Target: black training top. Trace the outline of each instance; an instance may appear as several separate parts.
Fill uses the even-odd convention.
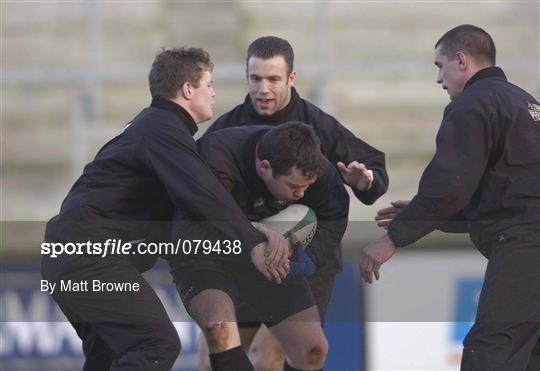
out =
[[[422,175],[417,194],[407,208],[398,214],[390,224],[388,232],[393,242],[400,247],[410,244],[449,221],[455,220],[460,216],[465,219],[473,240],[478,247],[494,231],[498,231],[514,225],[540,221],[540,106],[537,100],[520,88],[508,82],[502,70],[497,67],[490,67],[477,72],[466,84],[462,93],[445,108],[442,122],[436,139],[437,147],[434,157]]]
[[[260,116],[253,107],[249,95],[247,95],[244,102],[218,118],[207,130],[204,135],[223,128],[248,125],[275,125],[295,120],[303,122],[313,127],[321,142],[321,148],[322,152],[334,166],[340,161],[344,162],[346,165],[355,160],[364,164],[369,169],[373,170],[374,179],[371,189],[363,192],[353,187],[353,192],[358,199],[365,204],[371,205],[382,195],[386,192],[388,185],[388,177],[385,167],[385,154],[356,137],[333,117],[299,96],[296,90],[292,87],[291,100],[286,107],[270,116]]]
[[[229,191],[242,209],[249,218],[256,221],[268,216],[273,215],[286,207],[287,203],[277,201],[268,190],[256,172],[255,161],[255,148],[261,136],[273,127],[267,126],[245,126],[225,129],[206,135],[198,141],[199,152],[207,161],[211,169]],[[301,203],[313,209],[317,215],[318,223],[314,238],[306,250],[317,265],[317,274],[334,274],[341,271],[341,240],[346,229],[349,205],[349,197],[337,170],[325,159],[324,171],[318,178],[304,193],[304,198],[290,203]]]
[[[243,249],[247,250],[266,239],[253,228],[234,200],[208,168],[198,153],[195,141],[192,136],[197,130],[196,124],[188,112],[172,101],[156,98],[151,105],[136,116],[120,134],[103,146],[93,161],[85,167],[83,173],[73,186],[62,204],[60,213],[47,223],[46,239],[50,241],[69,242],[101,241],[112,238],[128,241],[147,238],[156,221],[178,220],[187,212],[197,220],[208,221],[222,239],[241,240]],[[173,234],[174,239],[180,237]]]

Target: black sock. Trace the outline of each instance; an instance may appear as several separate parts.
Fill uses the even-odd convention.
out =
[[[285,365],[284,366],[283,371],[304,371],[304,370],[291,367],[288,363],[289,362],[285,361]],[[320,370],[316,370],[318,371],[322,371],[322,369]]]
[[[229,370],[240,371],[254,371],[254,368],[242,347],[239,346],[223,352],[212,354],[210,354],[210,358],[212,369],[214,371],[225,371]]]

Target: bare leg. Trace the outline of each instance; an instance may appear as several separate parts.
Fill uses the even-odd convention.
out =
[[[240,346],[240,338],[236,321],[235,311],[233,303],[229,296],[221,290],[207,289],[196,295],[190,302],[188,307],[188,311],[190,315],[197,323],[201,329],[206,339],[211,354],[222,352]]]
[[[199,338],[198,349],[198,369],[201,371],[213,371],[210,364],[208,344],[203,333]],[[258,327],[240,327],[239,330],[241,341],[243,348],[247,353],[254,337],[257,332]]]
[[[212,371],[209,355],[209,351],[206,339],[203,333],[201,332],[198,343],[198,367],[199,371]]]
[[[322,329],[317,309],[315,305],[291,316],[278,324],[270,328],[271,333],[275,336],[283,348],[289,365],[294,368],[306,370],[317,370],[322,369],[328,352],[328,343]]]
[[[285,359],[285,355],[279,343],[266,326],[262,325],[259,329],[251,345],[249,355],[250,359],[254,365],[255,370],[260,371],[277,371],[282,370]]]
[[[239,327],[239,329],[241,340],[242,346],[245,351],[248,352],[250,348],[251,347],[255,337],[257,335],[260,328],[264,327],[266,326],[262,325],[258,327],[252,326],[254,327]]]

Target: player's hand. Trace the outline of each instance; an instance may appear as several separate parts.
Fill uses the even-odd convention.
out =
[[[407,207],[411,200],[398,200],[391,202],[391,206],[377,211],[377,214],[374,219],[377,221],[377,226],[387,229],[390,223],[395,216],[402,210]]]
[[[345,181],[349,186],[354,187],[361,191],[366,191],[370,189],[374,178],[372,170],[368,170],[364,164],[356,161],[352,161],[347,167],[343,162],[338,162],[337,167],[343,177]]]
[[[380,277],[380,267],[395,254],[397,248],[389,237],[386,235],[366,246],[362,251],[359,263],[359,267],[362,279],[367,283],[371,284],[373,281],[373,274],[378,281]]]
[[[282,268],[277,271],[284,271],[285,275],[280,278],[284,279],[289,270],[289,265],[288,258],[290,254],[287,242],[281,233],[275,231],[267,227],[263,223],[252,222],[253,226],[267,238],[267,247],[265,251],[265,258],[266,256],[265,264],[272,269]]]
[[[288,271],[287,272],[281,267],[272,267],[268,266],[265,262],[266,259],[265,254],[267,244],[268,243],[264,242],[257,245],[252,249],[250,253],[251,261],[259,272],[264,275],[267,280],[280,284],[286,276]]]

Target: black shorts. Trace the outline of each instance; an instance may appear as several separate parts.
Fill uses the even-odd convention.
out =
[[[145,370],[154,369],[157,361],[163,364],[162,370],[171,368],[178,354],[179,342],[178,334],[167,314],[160,300],[150,285],[128,259],[115,256],[104,257],[83,255],[64,255],[53,258],[44,255],[42,262],[42,274],[44,279],[56,285],[52,296],[83,341],[83,349],[86,359],[84,370],[109,370],[114,361],[116,370]],[[102,290],[106,285],[124,283],[126,289]],[[61,289],[63,283],[83,286],[83,290]],[[137,289],[131,290],[127,288],[127,284],[138,285]],[[93,285],[96,280],[100,281],[98,286]]]
[[[279,285],[267,280],[253,265],[250,261],[239,258],[243,260],[234,262],[209,259],[191,260],[171,263],[171,274],[181,298],[186,308],[193,297],[202,291],[208,289],[216,289],[224,291],[232,300],[236,307],[240,296],[252,309],[250,316],[246,321],[263,322],[269,327],[286,319],[292,315],[315,305],[315,301],[311,293],[307,280],[303,277],[297,277],[290,279]]]
[[[308,284],[315,301],[318,310],[321,323],[324,323],[325,318],[332,291],[335,275],[319,275],[315,274],[307,278]],[[253,321],[249,319],[254,317],[253,312],[253,308],[247,302],[240,300],[238,304],[236,313],[239,324],[239,327],[259,327],[262,322],[260,321]]]

